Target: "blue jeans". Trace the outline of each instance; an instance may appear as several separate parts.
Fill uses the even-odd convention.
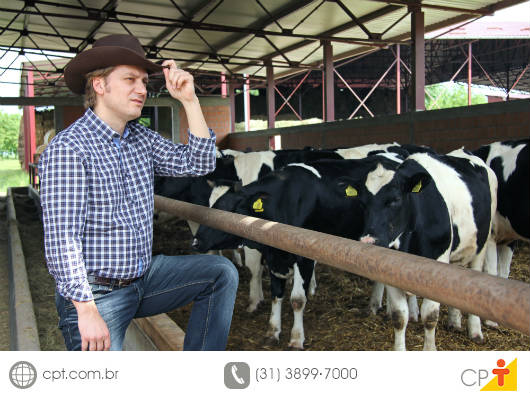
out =
[[[92,290],[97,307],[110,332],[111,350],[121,350],[126,330],[133,318],[145,317],[167,312],[190,303],[194,303],[186,331],[183,350],[224,350],[227,342],[238,283],[238,273],[232,262],[223,257],[210,255],[165,256],[164,254],[153,257],[151,265],[142,277],[125,288],[112,288],[108,286],[91,284]],[[59,327],[63,334],[67,350],[81,350],[81,338],[79,333],[77,312],[72,302],[56,293],[56,305],[59,316]]]

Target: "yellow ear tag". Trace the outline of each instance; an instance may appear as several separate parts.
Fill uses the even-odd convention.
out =
[[[261,199],[262,198],[258,198],[253,204],[252,207],[255,212],[262,212],[264,211],[263,207],[263,203]]]
[[[349,197],[354,197],[358,196],[358,193],[356,189],[350,185],[348,185],[348,186],[345,191],[346,191],[346,196]]]
[[[417,193],[421,190],[422,184],[421,179],[414,187],[412,190],[413,193]]]

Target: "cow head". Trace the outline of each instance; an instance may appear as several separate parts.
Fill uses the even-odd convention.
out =
[[[366,186],[359,198],[364,208],[365,220],[365,228],[361,237],[361,242],[399,249],[399,240],[401,235],[412,230],[411,226],[415,208],[414,199],[419,197],[432,180],[431,176],[424,169],[413,163],[406,162],[393,173],[386,173],[382,175],[388,177],[376,186],[369,181],[376,181],[368,176]]]
[[[193,248],[200,252],[205,252],[211,250],[231,249],[236,248],[241,243],[241,239],[235,235],[212,228],[202,225],[201,225],[196,233],[192,243]],[[226,211],[235,212],[244,199],[240,193],[228,191],[213,204],[213,208]]]

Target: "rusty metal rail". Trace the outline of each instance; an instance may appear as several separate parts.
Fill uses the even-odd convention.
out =
[[[190,220],[280,249],[316,260],[322,263],[409,291],[416,294],[457,308],[465,312],[472,313],[530,335],[530,285],[519,281],[500,278],[457,266],[438,262],[430,259],[367,244],[331,235],[257,218],[241,215],[170,199],[155,195],[155,208]]]

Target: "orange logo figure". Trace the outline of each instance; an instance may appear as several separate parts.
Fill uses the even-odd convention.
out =
[[[492,370],[492,373],[497,375],[498,381],[498,386],[500,387],[504,386],[504,376],[509,374],[511,370],[504,368],[505,364],[505,362],[502,358],[497,361],[497,366],[501,368],[496,368]]]
[[[491,373],[495,375],[480,391],[517,391],[517,358],[516,358],[507,365],[504,359],[498,359],[497,364],[498,368],[493,368]]]

